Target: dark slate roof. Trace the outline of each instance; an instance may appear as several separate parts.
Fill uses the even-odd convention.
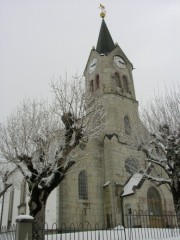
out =
[[[99,34],[99,36],[97,44],[96,51],[100,54],[106,54],[111,52],[115,47],[113,40],[110,34],[106,24],[103,18],[102,21],[102,22]]]

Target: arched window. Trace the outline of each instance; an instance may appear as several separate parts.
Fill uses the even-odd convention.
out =
[[[24,178],[21,185],[20,199],[20,204],[25,204],[26,200],[26,181]]]
[[[99,79],[99,75],[96,75],[96,90],[99,89],[100,84]]]
[[[125,207],[126,213],[125,212],[126,216],[126,218],[127,224],[126,222],[127,227],[130,227],[131,228],[134,224],[133,218],[132,213],[133,215],[131,204],[127,204]]]
[[[19,215],[23,215],[26,214],[26,189],[27,191],[26,186],[26,181],[24,178],[21,184],[20,199],[20,203],[18,207],[18,213]]]
[[[129,214],[127,215],[132,214],[132,209],[131,204],[127,204],[125,207],[126,211],[126,214]]]
[[[94,90],[94,84],[92,79],[90,82],[90,91],[93,92]]]
[[[161,200],[160,196],[158,192],[154,187],[150,187],[148,190],[147,195],[148,206],[148,210],[150,215],[162,215],[162,211]]]
[[[119,73],[115,72],[115,83],[116,87],[122,88],[122,86],[120,78]]]
[[[140,170],[139,166],[138,161],[132,157],[128,157],[125,161],[125,167],[126,171],[132,175],[133,174],[137,172],[138,172],[139,168]]]
[[[131,133],[131,128],[130,121],[128,117],[129,116],[125,116],[124,118],[124,122],[125,134],[130,135]]]
[[[14,201],[14,187],[12,186],[10,191],[9,202],[8,218],[7,228],[10,229],[12,222],[13,209]]]
[[[87,200],[88,198],[88,178],[86,173],[87,172],[83,170],[83,171],[80,172],[78,178],[78,187],[79,195],[79,199]]]
[[[125,92],[129,93],[129,91],[128,80],[126,76],[124,76],[122,77],[123,83],[123,88]]]

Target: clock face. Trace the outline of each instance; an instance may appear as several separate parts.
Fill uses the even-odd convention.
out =
[[[97,63],[97,59],[94,59],[90,62],[89,67],[89,73],[91,73],[96,69]]]
[[[120,68],[125,68],[126,67],[126,63],[124,59],[122,57],[118,56],[114,56],[114,61],[116,65]]]

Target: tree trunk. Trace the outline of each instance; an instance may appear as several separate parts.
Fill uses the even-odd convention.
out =
[[[54,177],[51,182],[51,184],[47,186],[45,185],[43,186],[38,184],[40,183],[37,181],[29,183],[29,191],[31,194],[31,196],[29,201],[29,205],[30,215],[35,218],[34,219],[33,230],[33,240],[44,240],[45,217],[45,213],[46,203],[48,198],[50,194],[59,184],[63,179],[65,175],[65,173],[74,163],[74,161],[70,161],[67,165],[65,170],[63,169],[64,172],[62,173],[60,167],[59,170],[54,173]]]
[[[44,240],[44,238],[45,230],[44,232],[45,226],[45,207],[44,203],[42,203],[42,207],[40,211],[38,212],[34,218],[33,229],[33,238],[31,239],[36,240]]]
[[[172,178],[171,176],[172,180],[171,190],[173,197],[173,198],[175,209],[177,215],[180,215],[180,187],[179,174],[179,170],[180,172],[178,164],[176,164],[175,169],[172,174]],[[175,162],[178,162],[180,159],[179,159]]]
[[[35,188],[34,186],[32,193],[31,198],[29,202],[29,206],[30,214],[33,218],[34,216],[33,231],[33,240],[44,240],[44,236],[45,232],[44,230],[45,226],[45,211],[47,199],[49,195],[50,194],[46,192],[46,190],[39,189],[37,185]]]
[[[172,188],[173,202],[174,200],[175,211],[177,215],[180,215],[180,196],[179,192],[178,192],[173,188]]]
[[[12,184],[5,184],[4,188],[0,193],[0,198],[4,195],[8,188],[12,186]]]

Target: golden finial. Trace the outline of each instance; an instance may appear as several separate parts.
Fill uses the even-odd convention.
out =
[[[105,6],[104,7],[101,3],[99,7],[101,10],[100,17],[103,18],[105,18],[106,15]]]

